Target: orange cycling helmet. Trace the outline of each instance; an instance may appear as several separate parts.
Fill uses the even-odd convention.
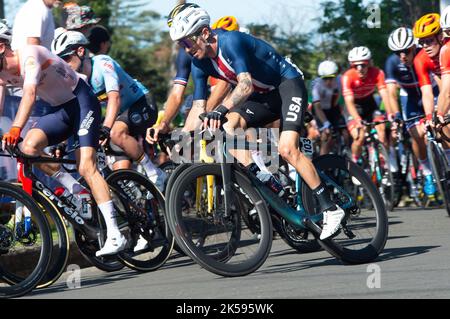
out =
[[[229,31],[239,31],[239,25],[237,22],[236,18],[233,16],[224,16],[218,20],[212,25],[212,29],[223,29]]]
[[[441,29],[440,22],[440,15],[436,13],[430,13],[432,14],[427,14],[423,16],[418,20],[416,22],[414,26],[413,32],[415,37],[419,39],[429,37],[435,35],[439,33]]]

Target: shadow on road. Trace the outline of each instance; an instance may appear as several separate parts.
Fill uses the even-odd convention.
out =
[[[414,247],[391,248],[389,248],[384,250],[377,260],[378,261],[385,261],[397,259],[401,258],[405,258],[419,255],[424,254],[430,252],[430,250],[441,247],[442,246],[416,246]]]

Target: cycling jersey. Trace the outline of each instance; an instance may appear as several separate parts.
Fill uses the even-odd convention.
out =
[[[135,80],[122,69],[119,64],[110,57],[106,55],[97,55],[92,58],[93,63],[91,76],[89,82],[95,93],[101,102],[107,101],[107,92],[116,91],[120,93],[121,102],[120,109],[120,113],[126,110],[149,92],[139,81]]]
[[[287,59],[278,54],[268,43],[249,35],[236,31],[216,33],[218,41],[217,48],[218,52],[216,58],[208,58],[200,60],[194,58],[192,65],[192,73],[195,85],[194,100],[206,100],[207,94],[207,80],[209,75],[226,81],[234,85],[238,84],[237,75],[248,72],[252,75],[252,80],[255,92],[266,93],[273,90],[279,86],[283,79],[293,79],[299,77],[303,77],[301,71]]]
[[[352,68],[345,72],[341,79],[341,83],[344,97],[348,96],[352,96],[356,99],[364,99],[372,95],[375,91],[376,86],[380,90],[385,89],[386,87],[384,72],[376,67],[369,67],[367,74],[364,80],[360,77],[356,69]]]
[[[392,83],[398,84],[401,88],[405,90],[408,95],[413,95],[420,96],[421,94],[419,84],[418,77],[413,67],[406,65],[402,63],[399,56],[395,54],[393,54],[388,57],[385,66],[386,82],[387,84]]]
[[[422,49],[416,56],[414,59],[414,66],[418,79],[420,87],[428,85],[432,85],[433,81],[430,75],[431,74],[435,75],[439,77],[441,76],[441,70],[439,61],[439,57],[432,59],[428,56],[426,52]]]
[[[174,79],[174,84],[179,84],[185,86],[187,85],[191,71],[191,66],[192,58],[184,49],[180,47],[180,48],[177,55],[176,62],[176,75]]]
[[[78,74],[70,68],[70,66],[57,56],[44,47],[35,45],[28,45],[16,51],[19,57],[19,61],[20,73],[16,75],[12,75],[4,70],[0,74],[0,85],[4,85],[9,84],[13,86],[20,87],[29,84],[37,86],[37,95],[47,102],[52,106],[59,106],[75,98],[74,91],[78,84],[79,80]]]
[[[439,58],[441,70],[441,74],[444,75],[450,74],[450,43],[448,40],[443,46],[441,49]]]
[[[320,102],[320,107],[324,110],[329,110],[334,107],[338,105],[338,103],[340,92],[340,84],[341,78],[339,75],[334,81],[333,79],[333,84],[331,88],[325,85],[325,81],[321,78],[317,78],[317,79],[313,81],[312,88],[312,103]]]

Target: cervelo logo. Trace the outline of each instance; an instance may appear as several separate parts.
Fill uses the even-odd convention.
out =
[[[302,98],[298,97],[293,97],[292,100],[293,103],[289,106],[289,111],[287,114],[286,121],[293,122],[297,121],[299,112],[301,111],[302,102],[303,102]]]
[[[88,134],[89,133],[89,129],[91,126],[94,120],[94,119],[92,116],[94,112],[93,111],[89,111],[85,118],[82,122],[80,128],[78,132],[78,136],[84,136]]]
[[[57,197],[48,189],[40,182],[38,180],[36,183],[37,188],[47,197],[52,201],[56,201],[57,202],[57,206],[64,209],[64,212],[79,224],[84,226],[84,220],[80,217],[76,211],[68,207]]]

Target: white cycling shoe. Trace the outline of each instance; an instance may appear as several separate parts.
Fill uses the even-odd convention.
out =
[[[148,244],[147,240],[142,237],[142,235],[140,235],[136,245],[134,248],[134,251],[135,253],[143,250],[147,248],[148,248]]]
[[[124,249],[126,246],[127,241],[125,237],[120,233],[116,235],[112,236],[108,236],[106,241],[104,245],[100,250],[95,253],[97,257],[116,254]]]
[[[333,235],[339,230],[340,224],[345,215],[345,213],[340,207],[336,205],[337,210],[331,211],[333,210],[328,210],[323,213],[324,218],[323,219],[323,228],[320,236],[320,240],[323,240],[328,238]]]

